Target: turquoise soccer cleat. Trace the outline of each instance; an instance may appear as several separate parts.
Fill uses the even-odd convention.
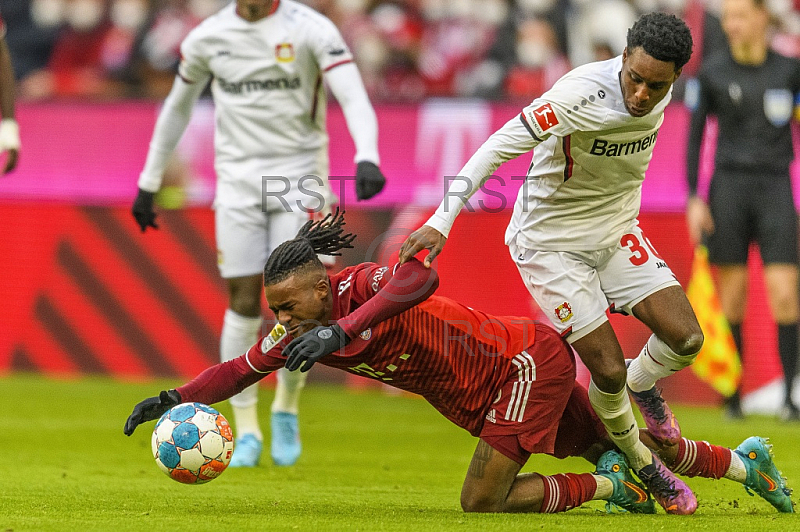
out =
[[[611,497],[607,499],[606,511],[613,514],[617,508],[631,513],[656,514],[654,502],[646,488],[633,478],[624,455],[614,450],[606,452],[600,457],[595,474],[610,479],[613,485],[613,492]]]
[[[772,445],[768,443],[768,439],[754,436],[746,439],[733,451],[743,460],[747,473],[747,477],[743,487],[752,497],[754,492],[766,500],[781,513],[794,513],[794,508],[790,497],[792,490],[786,487],[786,480],[778,470],[773,461]]]
[[[271,418],[271,430],[272,434],[271,445],[271,454],[274,464],[280,466],[290,466],[295,464],[301,453],[301,443],[299,437],[299,431],[297,415],[286,412],[273,412]]]
[[[248,433],[235,440],[234,452],[228,467],[236,468],[251,467],[255,467],[258,465],[262,451],[263,444],[254,434]]]

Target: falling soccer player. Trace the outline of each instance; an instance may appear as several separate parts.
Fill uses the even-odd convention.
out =
[[[586,390],[576,382],[573,352],[553,328],[526,318],[493,316],[433,294],[438,286],[438,275],[415,259],[391,268],[365,262],[330,276],[316,255],[334,254],[351,245],[354,235],[343,233],[344,218],[338,213],[319,222],[306,224],[294,239],[279,245],[264,267],[264,291],[278,322],[273,331],[236,359],[209,368],[189,383],[138,403],[123,429],[129,436],[139,424],[157,418],[174,405],[188,401],[212,404],[223,400],[281,368],[306,371],[317,362],[419,394],[450,421],[480,438],[461,491],[461,508],[471,512],[561,512],[595,499],[603,499],[634,513],[654,513],[656,508],[647,490],[632,477],[624,456],[612,448],[605,429],[590,405]],[[683,439],[676,445],[660,449],[667,463],[676,462],[688,475],[736,478],[784,511],[792,511],[788,493],[763,441],[747,441],[736,451]],[[545,475],[519,472],[532,453],[546,453],[557,457],[582,456],[598,465],[596,473]],[[758,472],[769,476],[780,489],[769,499]]]

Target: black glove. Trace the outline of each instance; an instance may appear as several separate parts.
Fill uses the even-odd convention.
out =
[[[148,398],[142,401],[135,406],[132,413],[128,418],[124,427],[124,432],[128,437],[134,432],[137,426],[145,422],[160,418],[166,411],[182,402],[182,398],[177,390],[172,389],[168,391],[161,391],[158,397],[154,397]]]
[[[318,359],[345,347],[350,340],[338,323],[330,326],[319,326],[293,340],[284,348],[283,353],[287,358],[284,366],[290,371],[294,371],[302,365],[301,372],[307,372]]]
[[[356,191],[358,200],[366,200],[371,198],[380,192],[383,188],[385,184],[385,178],[378,166],[371,162],[367,161],[362,161],[357,164],[356,175]]]
[[[142,232],[146,231],[147,227],[152,227],[158,230],[158,226],[155,222],[156,214],[153,209],[153,203],[154,193],[139,189],[138,193],[132,208],[132,213]]]

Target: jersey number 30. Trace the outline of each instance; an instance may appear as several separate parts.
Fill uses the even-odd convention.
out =
[[[639,266],[646,263],[649,259],[648,249],[658,260],[663,260],[647,238],[644,236],[644,246],[637,235],[629,233],[622,236],[620,241],[620,245],[629,249],[632,255],[629,259],[632,264],[636,266]]]

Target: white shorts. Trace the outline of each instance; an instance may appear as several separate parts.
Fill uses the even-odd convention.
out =
[[[216,164],[217,182],[214,206],[237,207],[257,206],[264,212],[298,210],[307,212],[321,210],[337,202],[336,197],[331,188],[326,152],[322,151],[276,157],[267,159],[251,158],[235,162],[220,162]],[[345,183],[337,181],[333,185],[340,186]]]
[[[218,205],[215,209],[215,225],[218,261],[218,266],[222,277],[227,279],[261,274],[267,259],[277,246],[286,241],[294,238],[302,226],[310,219],[319,219],[330,211],[328,207],[321,213],[308,213],[300,210],[263,212],[259,207],[241,208],[234,208]],[[319,256],[320,260],[327,265],[333,265],[336,261],[334,256]]]
[[[511,255],[519,270],[524,283],[538,305],[554,326],[569,342],[574,342],[594,330],[608,320],[606,311],[630,314],[633,307],[648,296],[666,287],[679,284],[672,271],[646,238],[637,223],[620,238],[619,245],[591,252],[569,251],[536,251],[518,246],[515,239],[508,245]]]

